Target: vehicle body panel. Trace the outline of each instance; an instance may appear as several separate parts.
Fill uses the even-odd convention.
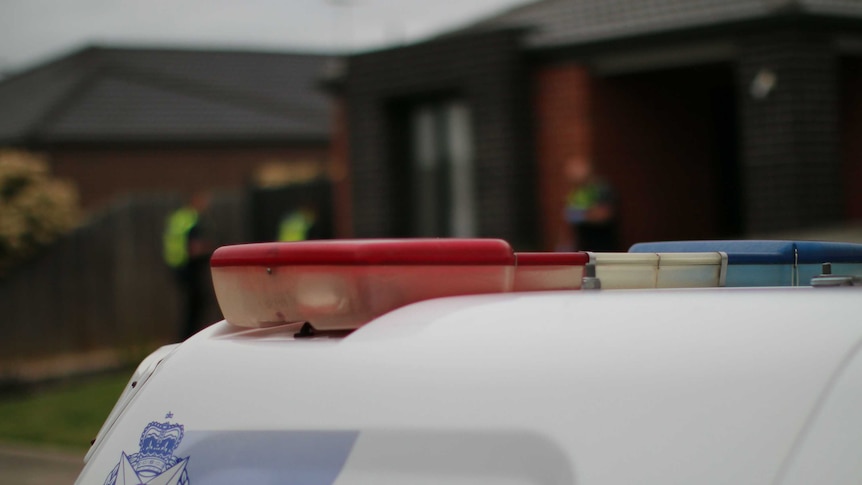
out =
[[[296,326],[244,330],[222,321],[191,338],[160,364],[101,441],[77,483],[102,483],[124,453],[135,452],[146,424],[169,415],[186,430],[175,455],[188,458],[190,483],[226,483],[246,477],[249,483],[269,483],[271,477],[281,477],[278,483],[481,483],[684,484],[773,483],[804,447],[804,439],[820,440],[817,448],[833,446],[829,432],[822,438],[806,429],[844,365],[852,360],[862,340],[862,296],[852,289],[789,288],[527,293],[442,298],[413,304],[379,317],[342,340],[295,340]],[[858,397],[862,382],[851,380],[847,385]],[[216,452],[206,443],[233,443]],[[303,455],[304,444],[324,451]]]

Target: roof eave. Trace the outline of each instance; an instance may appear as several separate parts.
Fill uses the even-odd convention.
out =
[[[620,36],[609,36],[585,40],[542,45],[531,45],[526,41],[522,47],[528,58],[535,61],[551,61],[563,58],[586,57],[592,54],[637,46],[685,41],[695,39],[736,38],[769,30],[787,28],[842,29],[862,32],[862,18],[850,18],[834,15],[803,13],[797,10],[785,10],[782,14],[765,17],[750,18],[708,25],[699,25],[656,32],[641,32]]]
[[[64,147],[112,147],[153,146],[168,147],[233,146],[275,146],[279,145],[302,146],[327,146],[330,141],[330,134],[311,134],[307,135],[251,135],[247,136],[229,135],[173,136],[139,135],[105,136],[67,136],[35,137],[20,140],[17,146],[25,146],[33,148]]]

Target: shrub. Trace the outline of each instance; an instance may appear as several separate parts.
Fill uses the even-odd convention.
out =
[[[0,273],[30,257],[40,249],[52,243],[61,235],[74,228],[80,215],[77,192],[72,184],[50,177],[48,165],[45,159],[27,152],[15,150],[0,150]]]

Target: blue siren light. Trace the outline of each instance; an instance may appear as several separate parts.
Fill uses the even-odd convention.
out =
[[[813,278],[821,273],[823,263],[831,263],[833,274],[862,276],[862,244],[811,241],[753,240],[713,240],[709,241],[682,241],[638,243],[629,248],[630,253],[675,252],[696,252],[719,251],[727,254],[728,264],[726,279],[726,287],[773,286],[807,286]]]

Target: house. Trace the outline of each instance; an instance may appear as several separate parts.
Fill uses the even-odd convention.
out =
[[[0,145],[24,148],[48,154],[56,176],[73,180],[78,185],[84,206],[91,209],[103,206],[120,194],[145,191],[168,191],[190,193],[201,189],[241,187],[254,178],[294,171],[324,171],[329,156],[330,102],[317,86],[318,78],[330,58],[321,54],[137,48],[89,47],[0,80]]]
[[[524,247],[553,248],[560,230],[564,194],[561,165],[571,156],[588,157],[617,190],[623,244],[646,240],[716,238],[766,233],[862,219],[862,65],[862,2],[815,0],[540,0],[486,19],[462,29],[416,44],[351,56],[336,89],[338,102],[333,143],[338,163],[350,165],[350,187],[341,187],[342,213],[353,203],[349,226],[355,236],[489,236],[506,238]]]

